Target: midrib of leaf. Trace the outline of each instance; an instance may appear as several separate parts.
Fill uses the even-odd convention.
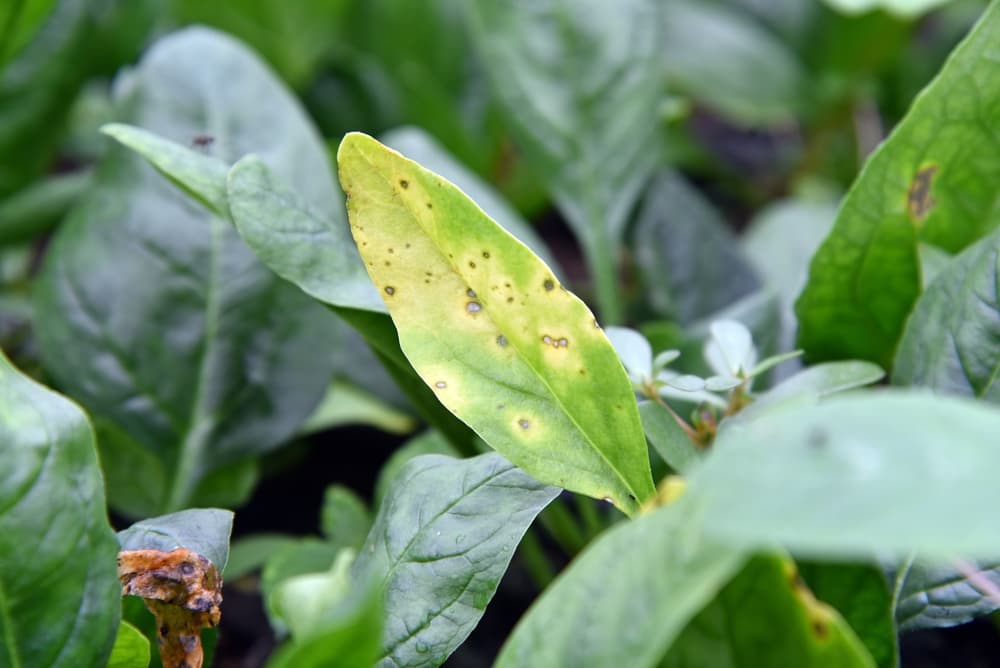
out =
[[[178,460],[164,512],[168,513],[183,509],[197,481],[194,479],[211,432],[209,427],[213,416],[206,405],[206,388],[211,378],[215,364],[214,356],[220,316],[219,291],[220,283],[220,258],[225,223],[212,214],[209,219],[210,237],[210,263],[205,305],[205,339],[199,363],[195,390],[188,429],[182,441]]]
[[[8,598],[2,577],[0,580],[0,618],[3,622],[5,639],[5,643],[8,649],[8,655],[10,658],[12,668],[19,668],[23,665],[19,654],[14,631],[14,620],[10,612]]]
[[[553,390],[543,375],[539,373],[537,368],[525,357],[515,341],[511,340],[509,344],[517,353],[520,360],[531,370],[533,374],[542,384],[560,409],[569,419],[576,429],[583,437],[585,441],[600,457],[615,476],[623,483],[624,487],[632,492],[638,503],[644,500],[642,492],[633,488],[607,456],[595,443],[587,432],[582,428],[574,414],[568,410],[560,397]],[[392,191],[392,183],[370,159],[364,151],[357,150],[371,168],[371,172],[377,175],[380,180],[384,181],[389,190]],[[456,264],[452,262],[439,251],[435,242],[435,251],[444,263],[451,268],[453,272],[464,280],[464,276]],[[426,235],[431,236],[421,224],[419,219],[406,201],[402,201],[402,205],[415,223]],[[489,299],[481,294],[478,299],[483,306],[483,310],[491,322],[495,322],[489,307]],[[481,215],[494,224],[492,220],[477,204]],[[464,193],[452,185],[464,198]],[[443,177],[433,175],[437,178],[447,182]]]

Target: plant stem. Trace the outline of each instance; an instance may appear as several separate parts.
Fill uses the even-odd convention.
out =
[[[539,519],[542,524],[567,555],[572,556],[578,553],[586,543],[586,539],[577,521],[567,510],[562,500],[558,499],[552,503],[539,515]]]

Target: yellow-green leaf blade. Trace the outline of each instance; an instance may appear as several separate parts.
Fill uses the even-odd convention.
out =
[[[653,491],[639,415],[628,380],[613,348],[584,303],[560,286],[550,269],[520,242],[508,234],[453,185],[365,135],[353,133],[343,139],[338,155],[341,182],[347,195],[352,231],[369,273],[386,302],[399,333],[401,347],[416,370],[444,404],[502,454],[540,480],[612,502],[629,514]]]

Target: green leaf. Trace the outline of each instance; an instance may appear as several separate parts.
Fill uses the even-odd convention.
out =
[[[642,274],[646,297],[658,315],[670,316],[686,325],[711,314],[756,290],[760,283],[721,216],[701,194],[676,173],[666,171],[650,182],[637,220],[633,243],[636,262]]]
[[[818,601],[798,577],[794,563],[787,558],[759,556],[750,560],[743,569],[687,627],[668,652],[660,668],[680,668],[688,666],[711,666],[715,668],[733,668],[744,665],[750,656],[755,666],[808,666],[812,668],[875,668],[875,664],[864,646],[836,610]],[[774,632],[780,628],[780,637]]]
[[[113,123],[102,126],[101,131],[145,158],[173,183],[203,204],[214,214],[224,219],[228,218],[228,204],[226,196],[226,181],[229,165],[220,159],[165,139],[149,131],[122,123]]]
[[[896,575],[896,597],[895,620],[901,633],[922,629],[948,627],[966,623],[977,617],[992,613],[1000,607],[994,599],[986,595],[952,564],[938,563],[907,563]],[[994,558],[986,561],[968,563],[971,568],[980,571],[980,577],[1000,587],[1000,562]]]
[[[299,539],[291,535],[262,533],[245,536],[232,541],[225,576],[227,581],[233,581],[260,569],[276,554],[298,543]]]
[[[800,326],[799,343],[811,360],[852,357],[867,359],[889,369],[905,323],[921,289],[918,243],[923,241],[954,253],[992,230],[1000,220],[995,204],[1000,188],[1000,141],[991,129],[1000,123],[1000,80],[995,65],[995,45],[1000,39],[1000,6],[992,4],[977,25],[953,53],[935,80],[927,86],[887,140],[875,151],[844,200],[833,229],[812,260],[809,280],[796,306]]]
[[[354,491],[342,485],[336,484],[326,487],[323,504],[321,509],[320,524],[323,533],[327,539],[342,549],[346,547],[358,549],[364,542],[372,524],[372,519],[365,503]]]
[[[992,481],[1000,461],[1000,448],[993,447],[1000,424],[1000,411],[979,403],[922,392],[887,390],[835,396],[816,406],[779,408],[753,420],[719,432],[712,454],[697,471],[687,493],[707,535],[745,548],[784,545],[796,553],[821,558],[869,558],[874,554],[902,557],[914,552],[929,557],[987,557],[1000,553],[1000,535],[990,529],[995,523],[994,509],[1000,501],[1000,490]]]
[[[0,664],[7,666],[46,666],[71,668],[103,665],[110,654],[120,613],[120,590],[115,563],[118,547],[107,519],[102,482],[92,430],[84,414],[76,405],[24,376],[0,353],[0,638]]]
[[[638,404],[645,433],[653,448],[671,468],[679,473],[688,473],[702,460],[702,454],[670,413],[663,407],[652,401],[643,401]]]
[[[62,130],[73,107],[72,103],[87,80],[94,75],[112,73],[121,65],[131,62],[140,52],[154,23],[156,3],[149,0],[122,2],[115,0],[58,0],[38,27],[34,35],[5,67],[0,65],[0,167],[0,198],[20,189],[52,167],[53,156],[64,137]],[[0,64],[9,55],[0,43]],[[5,11],[0,10],[0,20],[7,18]]]
[[[356,553],[353,549],[345,548],[338,552],[333,564],[327,572],[297,575],[284,579],[273,593],[274,610],[293,636],[305,636],[312,635],[322,627],[324,617],[343,600],[349,590],[351,579],[351,569]]]
[[[272,626],[279,635],[287,632],[287,628],[278,609],[276,595],[282,583],[295,576],[313,573],[324,573],[332,567],[338,552],[338,547],[332,543],[311,537],[298,540],[273,554],[265,563],[261,573],[260,587],[266,613]]]
[[[800,563],[798,565],[800,574],[817,598],[837,610],[863,643],[879,668],[896,668],[898,661],[897,632],[893,619],[891,595],[885,574],[881,568],[867,564],[835,563]]]
[[[387,432],[395,434],[406,434],[412,432],[417,426],[416,420],[410,415],[388,404],[379,397],[347,381],[339,380],[331,384],[320,403],[298,431],[299,435],[306,435],[344,425],[359,424],[370,425]]]
[[[996,231],[967,249],[947,264],[919,300],[908,322],[897,354],[893,377],[893,384],[926,386],[941,392],[981,398],[992,403],[1000,403],[1000,303],[1000,231]]]
[[[0,203],[0,246],[9,245],[31,240],[50,230],[60,220],[75,201],[90,187],[93,175],[89,169],[65,174],[53,175],[19,191]]]
[[[616,257],[629,212],[658,159],[658,110],[662,96],[660,4],[649,0],[631,0],[609,3],[598,0],[570,3],[553,0],[523,0],[501,3],[479,0],[467,3],[476,42],[496,93],[536,174],[547,186],[580,243],[588,264],[603,319],[617,325],[624,315],[618,289]]]
[[[380,508],[385,498],[394,485],[396,479],[407,463],[416,456],[430,454],[445,455],[455,457],[460,455],[438,431],[428,431],[411,439],[395,450],[383,465],[378,475],[375,488],[375,507]]]
[[[495,665],[500,668],[545,666],[551,668],[586,666],[593,668],[621,668],[623,657],[627,657],[630,668],[653,667],[691,619],[704,607],[744,562],[744,556],[702,538],[692,523],[682,500],[628,522],[623,522],[603,533],[581,553],[534,604],[509,637]]]
[[[673,87],[741,125],[779,124],[791,121],[802,107],[802,99],[806,81],[803,69],[791,50],[747,13],[725,5],[684,0],[674,0],[664,4],[663,32],[660,37],[662,66],[668,80]]]
[[[472,427],[487,443],[540,480],[599,498],[608,498],[629,515],[653,492],[642,428],[629,382],[614,350],[585,304],[562,287],[551,271],[532,252],[497,225],[453,185],[365,135],[352,132],[343,141],[337,155],[353,233],[373,279],[388,306],[399,334],[400,346],[415,369],[447,408]]]
[[[123,620],[119,625],[117,635],[106,668],[148,668],[151,656],[149,640],[133,625]]]
[[[226,0],[206,3],[199,0],[175,0],[170,4],[177,21],[183,24],[205,24],[215,27],[244,41],[269,62],[292,87],[300,88],[309,82],[341,37],[345,12],[352,4],[346,0],[303,0],[293,3],[287,3],[280,0],[241,0],[237,2]]]
[[[488,184],[446,152],[429,134],[416,127],[401,127],[384,134],[380,138],[381,142],[448,180],[476,202],[490,218],[527,246],[560,276],[559,267],[543,241],[527,221]]]
[[[440,665],[473,630],[493,596],[519,542],[536,515],[560,493],[558,489],[542,485],[495,452],[463,460],[430,454],[412,459],[397,476],[354,567],[358,576],[369,574],[384,581],[386,626],[378,666],[412,667]]]
[[[948,0],[825,0],[826,3],[841,12],[849,14],[859,14],[877,9],[883,9],[892,14],[905,18],[914,18],[948,2]]]
[[[356,580],[350,584],[349,591],[318,619],[310,634],[295,637],[283,645],[272,655],[267,664],[268,668],[328,668],[333,665],[339,668],[371,668],[378,657],[382,619],[382,595],[375,581]]]
[[[800,405],[814,404],[823,397],[840,392],[874,383],[883,378],[885,374],[877,365],[862,361],[845,361],[820,364],[808,368],[783,381],[766,392],[755,396],[754,401],[737,416],[739,420],[750,420],[776,407],[793,404]]]
[[[194,206],[135,156],[117,149],[101,164],[94,186],[56,233],[38,280],[35,301],[42,360],[59,384],[93,413],[112,424],[159,461],[159,467],[134,468],[135,486],[149,486],[154,515],[193,505],[203,481],[224,467],[242,487],[247,482],[248,461],[288,439],[318,402],[329,383],[333,365],[332,355],[316,355],[336,334],[336,323],[327,311],[261,265],[228,223]],[[206,148],[225,163],[252,147],[277,170],[332,209],[338,201],[325,151],[297,104],[256,58],[227,37],[196,27],[167,37],[152,46],[139,66],[118,87],[117,104],[130,121],[185,144],[208,131],[215,140]],[[110,488],[112,506],[130,516],[148,514],[150,508],[127,505],[116,486]]]
[[[224,573],[229,555],[229,542],[232,529],[233,515],[231,511],[216,509],[191,509],[141,521],[118,533],[119,544],[122,550],[135,550],[150,549],[164,551],[186,548],[209,559],[220,573]]]
[[[303,199],[256,156],[250,155],[235,164],[228,176],[228,195],[232,217],[241,235],[264,263],[279,275],[297,285],[308,294],[331,305],[385,313],[385,307],[364,271],[357,249],[352,242],[340,206],[319,208]]]
[[[639,332],[630,328],[611,326],[606,329],[606,335],[613,346],[625,369],[632,384],[644,385],[652,381],[654,377],[652,348],[648,340]]]

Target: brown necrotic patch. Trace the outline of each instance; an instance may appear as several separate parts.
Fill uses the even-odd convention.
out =
[[[939,166],[931,164],[923,167],[916,173],[907,193],[907,206],[909,217],[916,222],[923,222],[937,203],[931,192],[933,181],[939,170]]]

